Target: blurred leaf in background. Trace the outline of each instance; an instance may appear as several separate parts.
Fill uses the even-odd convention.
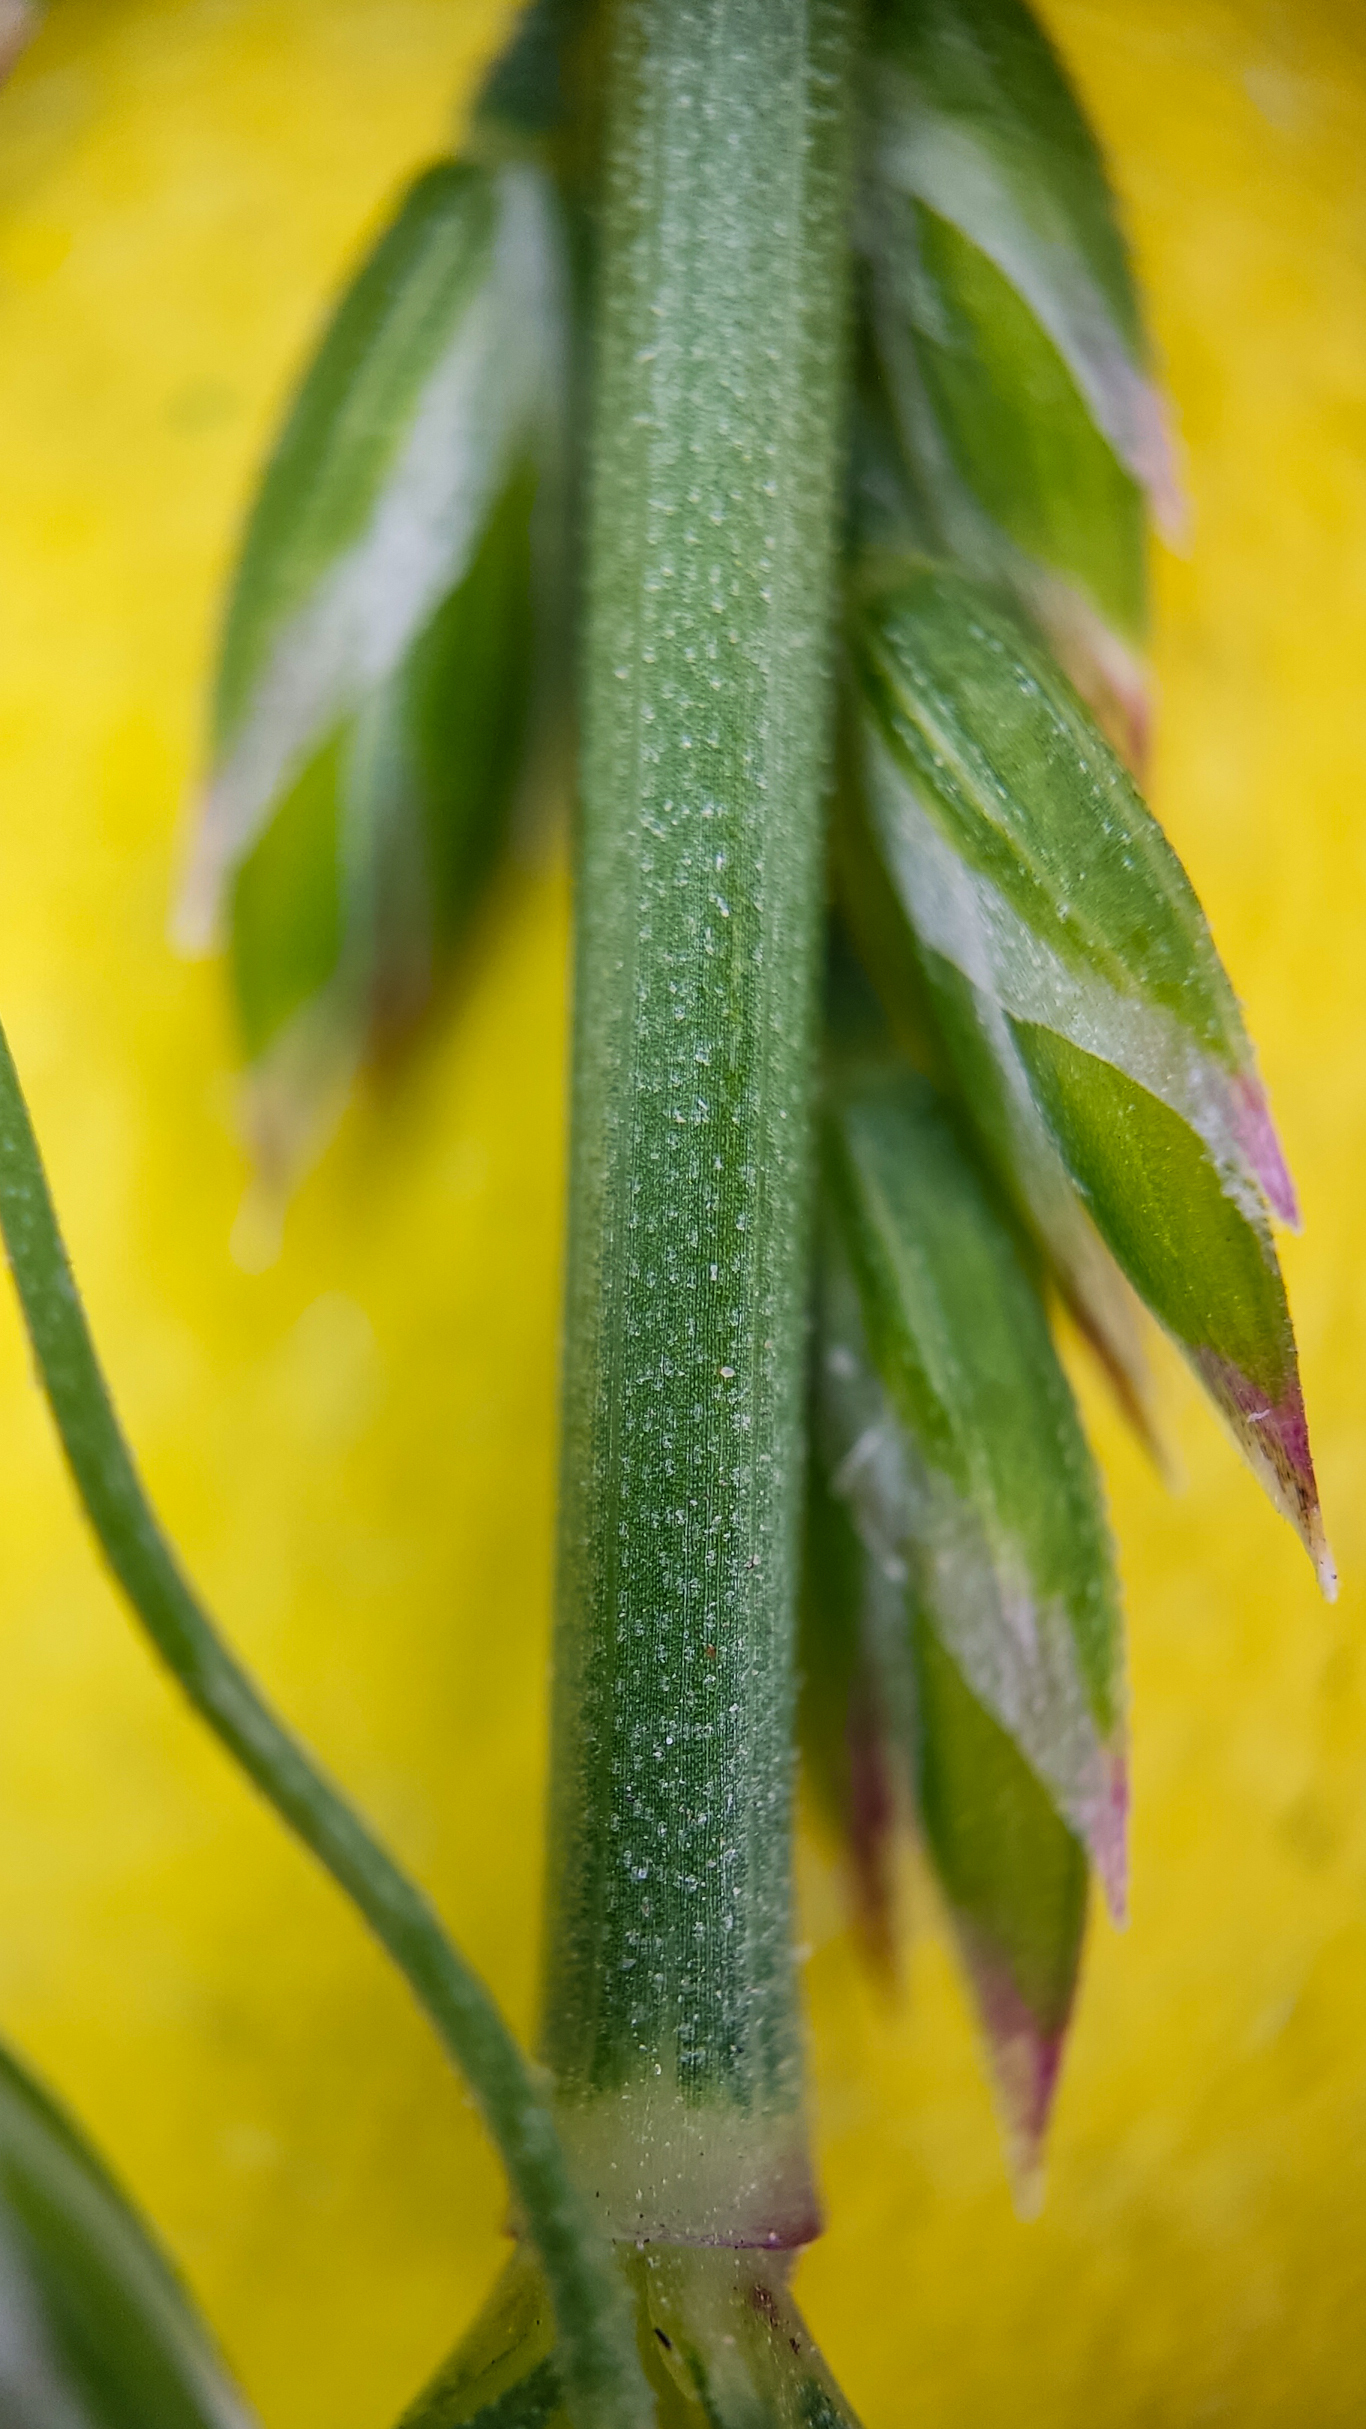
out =
[[[550,613],[544,559],[552,555],[554,465],[563,448],[564,298],[557,209],[546,173],[529,163],[447,160],[420,174],[337,308],[271,455],[248,523],[226,619],[215,687],[213,765],[178,917],[183,942],[202,946],[226,928],[234,999],[249,1073],[246,1130],[264,1190],[277,1200],[335,1125],[359,1061],[401,1038],[427,1005],[438,973],[469,926],[495,866],[524,764]]]
[[[182,2289],[142,2223],[74,2126],[11,2053],[0,2046],[0,2415],[24,2429],[253,2429],[250,2418]]]

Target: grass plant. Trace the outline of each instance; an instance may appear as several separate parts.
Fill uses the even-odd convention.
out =
[[[534,0],[492,72],[463,155],[425,168],[339,306],[264,474],[226,619],[206,805],[183,915],[228,942],[264,1206],[322,1149],[353,1073],[426,1013],[477,912],[522,789],[565,753],[577,769],[574,1019],[555,1667],[540,2057],[526,2057],[435,1914],[222,1644],[152,1516],[95,1359],[13,1064],[0,1043],[0,1222],[38,1366],[76,1486],[112,1572],[198,1713],[348,1896],[408,1980],[474,2092],[507,2167],[518,2243],[481,2316],[405,2418],[412,2429],[837,2428],[853,2418],[791,2300],[791,2259],[818,2231],[791,1895],[798,1745],[875,1951],[895,1946],[893,1844],[916,1833],[939,1879],[977,2002],[1021,2207],[1032,2206],[1082,1958],[1090,1871],[1124,1912],[1128,1782],[1121,1612],[1101,1488],[1049,1328],[1055,1299],[1070,1307],[1148,1440],[1140,1306],[1178,1345],[1333,1591],[1273,1225],[1296,1206],[1237,1003],[1190,885],[1137,790],[1147,747],[1145,518],[1179,510],[1138,297],[1098,149],[1050,44],[1019,0]],[[143,2248],[66,2154],[62,2235],[15,2246],[36,2340],[21,2429],[61,2429],[64,2384],[100,2429],[131,2420],[127,2357],[64,2291]],[[229,2417],[236,2400],[207,2361],[187,2395],[186,2321],[146,2303],[168,2428]]]

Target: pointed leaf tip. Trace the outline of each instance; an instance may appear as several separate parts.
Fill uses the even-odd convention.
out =
[[[422,173],[354,280],[319,347],[261,481],[231,594],[217,678],[212,762],[173,933],[191,951],[226,939],[242,1044],[253,1076],[247,1126],[263,1164],[292,1183],[332,1128],[354,1071],[412,1028],[466,935],[501,855],[557,665],[552,597],[563,397],[563,229],[551,179],[533,166],[447,160]]]
[[[1122,1649],[1118,1596],[1099,1484],[1034,1284],[1015,1243],[929,1087],[892,1074],[849,1090],[827,1123],[826,1188],[857,1290],[869,1356],[885,1393],[886,1418],[855,1446],[877,1443],[880,1457],[850,1457],[835,1474],[868,1537],[911,1557],[916,1584],[970,1687],[1011,1737],[1072,1826],[1094,1843],[1117,1903],[1123,1900],[1123,1799],[1114,1764],[1123,1724]]]
[[[864,663],[866,816],[918,946],[946,1046],[983,1141],[1076,1295],[1077,1257],[1043,1200],[1049,1170],[1029,1125],[1038,1125],[1114,1260],[1208,1386],[1274,1503],[1300,1529],[1326,1587],[1332,1589],[1297,1378],[1294,1335],[1266,1211],[1294,1221],[1297,1207],[1234,994],[1184,871],[1103,740],[1042,653],[974,585],[923,566],[869,609]]]
[[[1272,1501],[1298,1533],[1313,1564],[1325,1600],[1336,1601],[1339,1578],[1324,1528],[1300,1381],[1293,1370],[1281,1395],[1274,1399],[1228,1359],[1208,1348],[1201,1348],[1192,1359],[1238,1445]]]
[[[1066,2038],[1066,2024],[1051,2029],[1041,2024],[1021,1994],[1006,1964],[981,1936],[960,1928],[960,1946],[980,2017],[999,2113],[1007,2168],[1015,2209],[1022,2220],[1034,2220],[1042,2210],[1045,2186],[1044,2148],[1059,2081]]]
[[[1042,2190],[1042,2149],[1075,1995],[1086,1920],[1087,1870],[1083,1847],[1006,1733],[980,1703],[932,1626],[918,1615],[913,1628],[920,1741],[918,1787],[925,1842],[947,1902],[978,2011],[997,2097],[1017,2206],[1030,2215]]]
[[[854,1211],[832,1190],[819,1293],[811,1507],[824,1522],[808,1526],[802,1745],[817,1786],[828,1778],[833,1723],[847,1824],[856,1694],[850,1693],[854,1644],[876,1689],[879,1764],[891,1758],[912,1791],[925,1844],[974,1990],[996,2084],[1017,2201],[1027,2208],[1041,2183],[1038,2159],[1074,1996],[1087,1911],[1087,1838],[1106,1882],[1108,1900],[1122,1914],[1125,1876],[1126,1781],[1119,1722],[1112,1705],[1104,1736],[1077,1703],[1074,1655],[1057,1642],[1059,1574],[1052,1568],[1052,1593],[1031,1595],[1016,1558],[994,1567],[980,1530],[943,1494],[924,1462],[936,1431],[952,1423],[964,1391],[936,1356],[936,1335],[954,1337],[969,1367],[984,1358],[996,1394],[1010,1401],[1010,1344],[1046,1397],[1050,1370],[1062,1385],[1038,1310],[1043,1363],[1036,1370],[1027,1339],[1026,1304],[1012,1297],[1004,1339],[989,1320],[976,1343],[972,1321],[945,1322],[948,1306],[936,1310],[934,1274],[974,1212],[972,1198],[953,1193],[951,1168],[947,1225],[917,1224],[903,1208],[904,1242],[923,1268],[919,1292],[908,1274],[899,1347],[877,1284],[861,1308],[860,1292],[845,1260],[843,1227]],[[948,1132],[937,1135],[928,1092],[889,1092],[904,1163],[934,1193]],[[1085,1475],[1069,1475],[1067,1430],[1051,1435],[1049,1456],[1026,1499],[1058,1497],[1068,1525],[1088,1538]],[[1074,1546],[1084,1569],[1098,1563],[1091,1622],[1105,1628],[1111,1584],[1103,1534]],[[944,1386],[936,1423],[930,1376],[894,1400],[893,1369],[924,1361]],[[967,1297],[948,1291],[958,1315],[992,1298],[990,1267],[977,1261]],[[824,1550],[826,1626],[811,1639],[813,1554]],[[992,1230],[984,1200],[980,1216],[1010,1272],[1017,1271],[1008,1234]],[[885,1825],[894,1817],[876,1810],[874,1843],[885,1861]],[[864,1167],[870,1197],[878,1198],[876,1156]],[[976,1485],[990,1507],[998,1498],[987,1471]],[[835,1699],[820,1690],[843,1677],[846,1692]],[[1028,1638],[1033,1657],[1021,1660],[1017,1640]],[[1040,1411],[1026,1388],[1033,1426]]]

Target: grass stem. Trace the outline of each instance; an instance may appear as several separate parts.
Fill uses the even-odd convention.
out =
[[[614,14],[592,431],[560,1564],[543,2047],[559,2084],[559,2118],[601,2215],[619,2237],[779,2246],[805,2242],[817,2225],[803,2123],[801,2033],[790,1911],[793,1622],[801,1464],[811,1077],[844,314],[848,12],[843,0],[619,0]]]

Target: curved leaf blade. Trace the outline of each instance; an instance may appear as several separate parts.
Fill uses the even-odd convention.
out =
[[[1002,2114],[1018,2208],[1034,2215],[1042,2194],[1042,2151],[1079,1976],[1086,1921],[1087,1867],[1085,1850],[1010,1737],[974,1694],[927,1616],[916,1610],[911,1623],[917,1718],[919,1814],[925,1842],[952,1919],[980,2015]]]
[[[558,412],[562,310],[559,231],[549,181],[537,168],[450,160],[420,175],[339,305],[289,414],[251,515],[227,613],[214,706],[213,772],[188,909],[257,832],[280,784],[312,745],[394,668],[470,562],[511,471],[524,457],[544,455]]]
[[[1018,549],[1081,588],[1115,630],[1136,646],[1146,622],[1145,517],[1142,491],[1095,426],[1072,374],[1053,342],[994,263],[954,225],[917,203],[906,238],[915,245],[916,273],[906,302],[917,365],[958,477]]]
[[[835,815],[834,866],[840,900],[861,960],[881,999],[893,1034],[904,1052],[945,1091],[957,1093],[988,1163],[1027,1234],[1032,1237],[1067,1308],[1099,1358],[1123,1411],[1158,1464],[1164,1465],[1151,1405],[1151,1380],[1140,1333],[1138,1303],[1088,1213],[1036,1104],[1006,1016],[942,956],[922,948],[872,832],[861,788],[853,782],[842,788]]]
[[[1145,371],[1145,346],[1137,291],[1099,147],[1043,29],[1020,0],[892,0],[875,14],[879,176],[890,193],[914,198],[967,237],[1013,287],[1068,365],[1099,429],[1119,459],[1162,507],[1172,504],[1173,479],[1159,402]]]
[[[1062,678],[1004,614],[959,577],[924,567],[869,612],[862,653],[868,817],[888,876],[914,932],[961,1085],[985,1106],[980,1127],[1000,1142],[999,1102],[1029,1100],[1117,1263],[1202,1376],[1277,1503],[1300,1529],[1327,1591],[1332,1591],[1284,1294],[1267,1228],[1266,1207],[1292,1218],[1296,1205],[1234,996],[1185,875],[1134,789]],[[982,1090],[983,1046],[996,1093]]]
[[[251,2429],[251,2417],[178,2279],[128,2201],[68,2117],[8,2051],[0,2050],[0,2413],[16,2429]]]
[[[890,0],[875,15],[870,82],[871,123],[862,228],[878,354],[913,487],[934,500],[938,544],[979,575],[1008,584],[1044,632],[1059,660],[1131,764],[1143,764],[1149,705],[1140,653],[1147,617],[1145,494],[1167,527],[1179,522],[1179,503],[1159,396],[1148,374],[1139,300],[1099,148],[1045,34],[1021,1]]]
[[[876,1725],[875,1754],[891,1789],[883,1829],[898,1818],[897,1787],[913,1799],[925,1851],[938,1880],[976,2004],[996,2091],[1017,2205],[1032,2213],[1041,2192],[1042,2150],[1078,1975],[1086,1912],[1087,1859],[1082,1844],[1013,1738],[976,1696],[934,1622],[935,1546],[917,1457],[871,1365],[855,1285],[833,1241],[822,1260],[818,1305],[812,1465],[820,1507],[844,1515],[838,1560],[824,1564],[809,1626],[824,1631],[835,1656],[814,1673],[826,1695],[817,1736],[802,1743],[809,1764],[866,1711]],[[857,1809],[847,1764],[836,1773],[836,1818],[857,1858]]]
[[[823,1155],[827,1195],[855,1281],[869,1356],[894,1422],[866,1424],[835,1475],[870,1544],[911,1553],[916,1589],[934,1626],[978,1699],[1011,1737],[1062,1815],[1089,1847],[1116,1912],[1124,1905],[1126,1787],[1120,1613],[1099,1485],[1036,1291],[1007,1232],[930,1089],[909,1077],[893,1075],[848,1094],[828,1114]]]
[[[532,532],[536,478],[526,466],[497,503],[470,569],[413,642],[400,666],[327,741],[298,776],[229,881],[229,937],[233,983],[247,1064],[246,1125],[259,1172],[267,1184],[282,1189],[327,1136],[361,1061],[402,1039],[421,1015],[477,912],[504,846],[526,746],[533,683]]]
[[[250,1070],[246,1123],[265,1179],[287,1182],[331,1126],[359,1060],[403,1030],[425,1003],[442,960],[473,912],[502,843],[528,738],[538,656],[536,577],[562,405],[563,304],[559,212],[546,171],[515,161],[443,161],[418,178],[338,307],[286,422],[249,522],[226,622],[215,700],[213,766],[180,913],[181,941],[202,946],[226,912],[239,1014]]]
[[[1267,1494],[1304,1540],[1326,1596],[1336,1593],[1336,1572],[1323,1529],[1289,1309],[1268,1226],[1230,1197],[1203,1141],[1163,1103],[1111,1066],[1036,1024],[1010,1024],[1040,1106],[1085,1200],[1133,1285],[1186,1355]]]

